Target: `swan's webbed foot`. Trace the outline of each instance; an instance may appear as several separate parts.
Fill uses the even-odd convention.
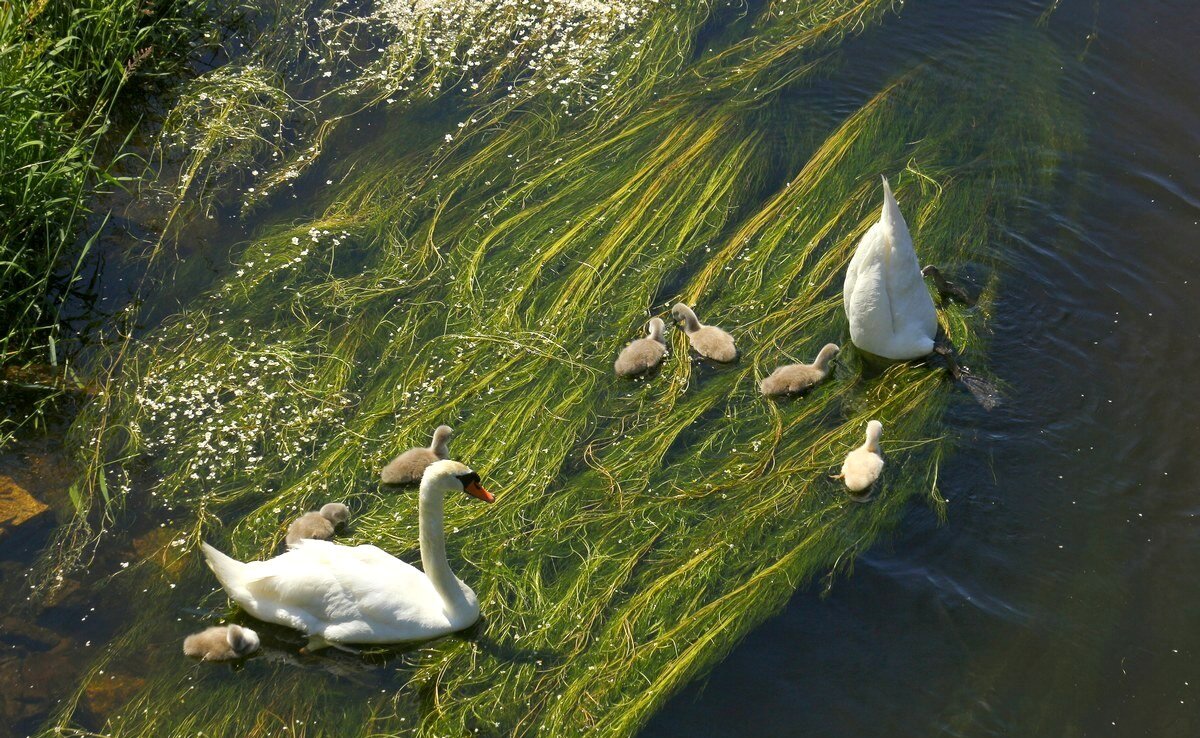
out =
[[[309,655],[323,649],[331,647],[341,651],[357,655],[361,651],[336,642],[330,641],[319,635],[310,636],[305,646],[300,649],[301,655]]]
[[[333,643],[328,641],[321,635],[310,635],[305,646],[300,649],[301,655],[308,655],[334,645]]]

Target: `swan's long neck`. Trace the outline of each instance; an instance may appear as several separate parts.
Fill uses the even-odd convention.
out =
[[[662,321],[656,319],[649,322],[648,337],[651,339],[661,343],[664,342],[664,325]]]
[[[686,332],[694,332],[700,330],[701,324],[693,311],[688,306],[680,304],[676,308],[680,317],[684,323]]]
[[[868,425],[866,433],[866,440],[863,447],[868,451],[878,453],[879,449],[879,443],[882,433],[882,425],[878,423],[872,423]]]
[[[424,571],[443,600],[446,613],[451,618],[469,607],[460,583],[451,570],[446,557],[444,525],[444,490],[429,480],[423,480],[420,487],[419,510],[419,535],[422,564]]]
[[[816,358],[813,363],[813,367],[819,371],[825,372],[832,358],[837,353],[838,348],[832,344],[824,346]]]

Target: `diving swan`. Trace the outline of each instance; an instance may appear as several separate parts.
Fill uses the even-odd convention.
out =
[[[862,237],[850,262],[844,282],[844,305],[849,320],[851,339],[862,350],[891,360],[905,360],[926,356],[932,352],[938,324],[934,306],[920,269],[909,231],[885,177],[883,181],[884,201],[881,217]]]
[[[330,645],[403,642],[431,639],[467,628],[477,621],[480,611],[475,593],[454,575],[446,559],[443,520],[444,493],[459,490],[490,503],[495,498],[481,486],[478,474],[455,460],[441,460],[430,465],[423,473],[419,492],[420,547],[423,572],[372,545],[346,546],[322,540],[302,540],[287,552],[266,561],[239,562],[205,543],[201,545],[208,564],[231,599],[257,618],[301,630],[310,637],[306,648],[311,652]]]

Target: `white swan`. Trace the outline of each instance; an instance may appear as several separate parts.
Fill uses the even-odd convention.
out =
[[[933,302],[923,280],[909,231],[886,179],[883,179],[884,201],[880,220],[864,234],[849,265],[844,284],[844,305],[849,321],[851,338],[854,344],[865,351],[891,360],[905,360],[925,356],[932,352],[937,328],[937,319]]]
[[[479,603],[473,591],[453,574],[446,559],[443,523],[443,502],[446,491],[462,491],[491,503],[495,498],[480,485],[478,475],[458,461],[444,460],[431,464],[423,473],[419,496],[420,544],[423,572],[372,545],[346,546],[322,540],[302,540],[287,552],[266,561],[239,562],[206,544],[201,544],[208,564],[229,596],[247,611],[259,619],[298,629],[309,635],[308,651],[331,645],[362,643],[391,643],[429,639],[467,628],[479,619]]]

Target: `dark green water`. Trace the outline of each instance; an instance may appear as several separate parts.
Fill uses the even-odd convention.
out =
[[[986,363],[1009,386],[1006,405],[988,414],[960,396],[946,421],[962,443],[941,471],[941,491],[950,499],[947,521],[941,525],[926,506],[914,503],[892,539],[871,549],[824,599],[818,584],[800,589],[784,612],[751,633],[711,675],[674,698],[642,732],[647,736],[921,735],[1190,736],[1200,731],[1200,713],[1193,702],[1200,590],[1190,577],[1197,541],[1189,375],[1192,292],[1200,282],[1200,264],[1190,248],[1200,233],[1197,85],[1193,46],[1200,33],[1200,13],[1192,2],[1102,3],[1064,0],[1047,25],[1065,66],[1066,93],[1086,117],[1086,144],[1069,156],[1055,197],[1022,202],[1022,229],[1009,232]],[[847,43],[837,75],[797,93],[797,103],[825,108],[835,119],[854,112],[897,72],[925,59],[953,74],[955,60],[996,57],[996,30],[1014,23],[1029,24],[1046,9],[1044,2],[943,2],[911,2],[882,25]],[[74,654],[45,657],[35,647],[21,665],[36,692],[66,696],[96,645],[118,632],[128,614],[122,590],[99,587],[88,601],[71,601],[39,625],[70,636]],[[257,223],[300,217],[305,206],[285,202],[246,221],[225,210],[211,230],[197,227],[182,260],[154,293],[146,324],[188,302],[194,287],[230,270],[222,251],[252,233]],[[337,655],[320,665],[287,662],[276,649],[271,664],[247,664],[248,674],[302,669],[338,685],[334,698],[352,701],[396,684],[388,674]],[[212,585],[195,578],[166,605],[189,624],[219,613],[218,598],[200,598]],[[352,138],[385,152],[397,139],[366,115]],[[200,688],[237,690],[241,673],[216,670],[196,673]],[[137,551],[122,547],[103,551],[95,571],[114,572]],[[47,705],[1,728],[23,736],[44,721]],[[122,302],[121,280],[101,275],[101,301]],[[35,546],[28,539],[0,554],[13,561],[27,561]],[[118,667],[124,675],[152,667],[126,653]],[[149,645],[148,653],[172,653],[174,631]],[[319,202],[320,171],[300,196]],[[102,702],[90,710],[98,728],[104,715]],[[795,134],[782,120],[778,137]]]

